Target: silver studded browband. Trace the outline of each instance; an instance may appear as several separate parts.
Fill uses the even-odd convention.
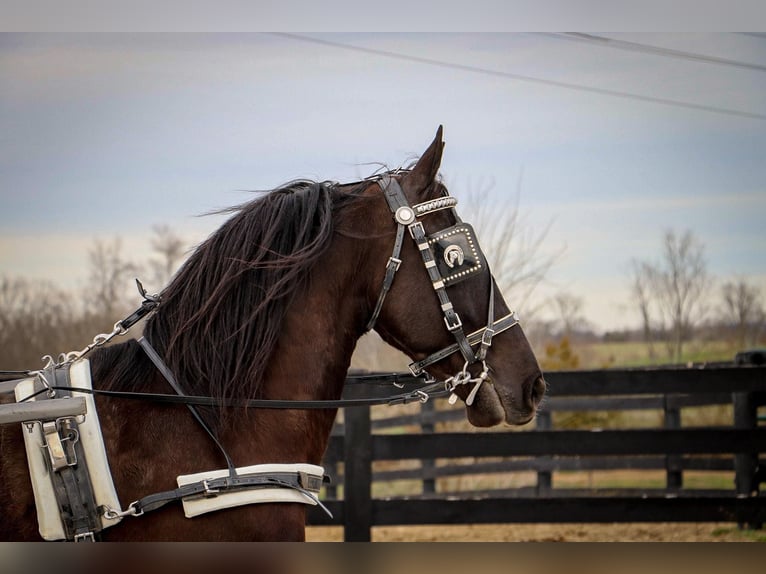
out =
[[[457,198],[447,196],[418,204],[413,207],[416,215],[418,216],[437,211],[456,207],[458,203]]]

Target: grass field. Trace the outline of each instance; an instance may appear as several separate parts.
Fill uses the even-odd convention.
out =
[[[662,343],[656,343],[651,346],[643,342],[632,342],[617,342],[571,343],[571,349],[578,362],[577,368],[584,369],[590,369],[649,366],[666,364],[670,362],[666,349]],[[740,349],[730,341],[693,341],[685,344],[681,363],[696,363],[733,361],[736,354]],[[542,362],[545,362],[545,349],[536,349],[536,353]]]

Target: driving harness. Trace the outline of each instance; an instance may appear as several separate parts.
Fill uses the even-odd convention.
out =
[[[472,227],[461,221],[454,209],[458,199],[446,196],[411,206],[397,181],[388,173],[377,179],[397,227],[393,250],[387,264],[383,284],[366,330],[373,329],[402,261],[400,257],[405,231],[409,231],[418,249],[441,308],[445,325],[456,342],[409,366],[413,378],[426,386],[384,399],[353,399],[306,401],[251,400],[227,405],[210,397],[186,396],[163,360],[143,336],[137,342],[174,391],[175,395],[92,390],[89,365],[84,355],[118,335],[122,335],[161,304],[158,295],[148,295],[137,279],[137,283],[144,300],[140,308],[115,325],[113,333],[98,336],[83,351],[68,353],[56,364],[51,358],[45,369],[22,373],[33,378],[0,383],[0,392],[16,392],[16,405],[0,405],[0,423],[23,422],[26,430],[24,438],[41,534],[45,540],[95,540],[103,529],[118,523],[126,516],[140,516],[174,501],[181,501],[187,518],[233,506],[263,502],[294,502],[317,505],[333,517],[317,496],[327,478],[321,466],[306,464],[268,464],[237,468],[195,407],[200,405],[237,406],[264,408],[333,408],[379,404],[400,404],[451,393],[450,402],[457,400],[454,390],[459,385],[475,383],[465,402],[471,405],[481,385],[489,379],[486,357],[495,335],[519,324],[514,311],[495,321],[494,317],[494,280],[491,273],[487,325],[467,335],[447,292],[447,288],[489,269]],[[205,429],[226,460],[227,469],[177,477],[178,488],[149,495],[122,509],[112,481],[93,397],[99,395],[186,404],[199,424]],[[461,372],[441,382],[433,381],[424,369],[459,351],[466,362]],[[420,216],[451,208],[457,223],[430,236],[426,235]],[[408,377],[396,373],[375,377],[379,381],[396,383]],[[476,378],[468,372],[468,366],[480,362],[484,369]]]

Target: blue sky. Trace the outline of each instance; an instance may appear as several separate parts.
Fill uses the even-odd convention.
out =
[[[564,249],[537,298],[563,290],[584,299],[586,317],[602,329],[636,325],[627,290],[630,260],[658,258],[663,229],[692,230],[704,243],[710,272],[721,279],[742,276],[766,289],[766,161],[766,71],[618,49],[537,33],[307,33],[301,38],[251,32],[245,34],[0,34],[0,274],[52,279],[72,288],[82,287],[87,271],[87,251],[92,242],[121,237],[129,255],[146,260],[151,225],[167,223],[193,245],[222,223],[220,218],[195,215],[243,201],[245,189],[269,189],[297,177],[350,181],[371,173],[370,161],[398,166],[423,150],[442,123],[447,144],[441,174],[458,199],[482,183],[494,182],[489,198],[498,211],[511,207],[520,178],[520,209],[531,230],[551,224],[545,249]],[[612,33],[609,38],[751,64],[766,66],[766,36],[720,33]],[[307,41],[305,37],[352,46],[345,48]],[[390,57],[370,51],[395,53],[411,59]],[[682,102],[672,106],[645,98]]]

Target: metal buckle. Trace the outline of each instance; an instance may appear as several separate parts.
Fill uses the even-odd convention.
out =
[[[303,471],[299,471],[299,483],[301,486],[303,488],[310,491],[319,492],[322,486],[322,478],[315,475],[308,474],[308,473]]]
[[[79,434],[76,429],[71,426],[71,419],[67,418],[63,418],[53,421],[41,422],[41,429],[43,434],[42,438],[44,442],[40,446],[47,449],[52,470],[56,472],[64,468],[77,465],[77,458],[74,446],[79,439]],[[61,437],[61,433],[63,429],[69,430],[70,436]]]
[[[204,488],[204,497],[209,498],[216,497],[220,490],[221,489],[211,488],[207,479],[202,480],[202,485]]]
[[[77,534],[74,537],[73,541],[77,543],[78,542],[95,542],[95,537],[93,532],[89,531],[88,532]]]
[[[490,347],[492,343],[492,339],[495,333],[494,329],[487,327],[483,333],[482,332],[481,343],[483,346]]]
[[[393,269],[394,271],[398,271],[402,262],[402,260],[398,258],[394,257],[390,257],[388,261],[387,267],[392,265],[393,263]]]
[[[456,331],[462,328],[462,322],[458,314],[454,312],[455,322],[453,323],[450,322],[449,316],[445,315],[444,320],[446,326],[449,331],[452,332]]]

